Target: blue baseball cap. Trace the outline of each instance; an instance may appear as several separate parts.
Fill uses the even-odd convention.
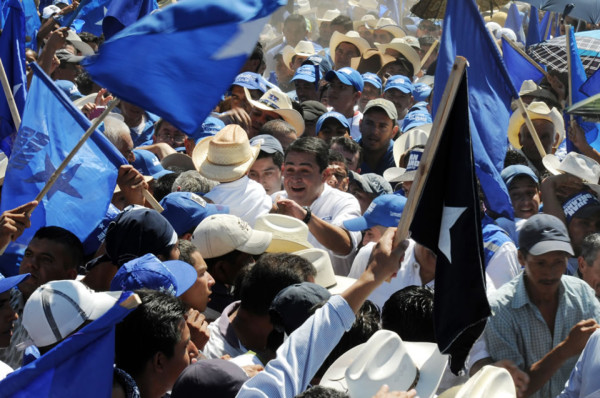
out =
[[[375,74],[370,72],[367,72],[361,75],[365,84],[369,83],[373,86],[378,89],[381,89],[383,84],[382,83],[382,79],[381,81],[380,77]]]
[[[308,82],[313,83],[316,81],[316,77],[315,66],[313,65],[301,65],[296,71],[296,72],[294,76],[290,81],[302,80]]]
[[[194,267],[187,263],[182,261],[176,260],[161,262],[157,257],[152,254],[148,254],[132,260],[124,264],[117,272],[111,281],[110,288],[111,291],[131,291],[144,288],[155,290],[170,294],[174,296],[179,297],[194,284],[198,276],[197,272]]]
[[[349,130],[350,130],[350,125],[346,117],[340,113],[338,112],[332,111],[326,113],[319,117],[319,118],[316,123],[316,128],[315,130],[317,134],[320,131],[322,126],[327,119],[334,119],[341,123],[343,127],[344,127]]]
[[[539,183],[539,179],[535,173],[529,166],[523,165],[518,164],[516,165],[512,165],[507,167],[503,169],[501,173],[501,177],[504,182],[509,189],[510,185],[515,178],[519,176],[524,175],[529,177],[537,184]]]
[[[366,230],[374,226],[379,225],[386,227],[397,227],[407,200],[404,196],[389,194],[384,194],[375,198],[365,212],[363,216],[356,218],[344,221],[343,224],[346,229],[350,231],[361,231]]]
[[[225,127],[225,123],[221,120],[213,116],[208,116],[202,124],[200,129],[194,132],[190,137],[196,142],[197,142],[206,137],[213,136],[219,131]]]
[[[414,91],[414,87],[411,81],[408,77],[400,75],[395,75],[390,77],[387,81],[385,85],[384,91],[387,91],[391,89],[397,89],[404,93],[411,93]]]
[[[200,196],[194,193],[188,192],[172,192],[163,198],[160,203],[164,210],[160,214],[167,219],[175,231],[180,237],[187,232],[191,232],[207,217],[214,214],[229,214],[229,207],[221,205],[209,204]]]
[[[432,88],[428,85],[424,83],[415,83],[414,85],[413,94],[415,102],[427,101],[428,98],[432,90]]]
[[[15,287],[29,277],[31,275],[28,273],[25,274],[17,275],[5,278],[1,273],[0,276],[0,294],[10,290],[11,289]]]
[[[253,146],[260,144],[260,151],[270,154],[277,152],[281,153],[283,156],[284,152],[282,145],[274,136],[267,134],[260,134],[250,139],[250,145]]]
[[[428,111],[418,110],[414,110],[416,111],[409,112],[405,117],[402,124],[401,129],[402,132],[405,132],[413,128],[420,126],[424,124],[433,123],[432,118]]]
[[[58,80],[54,81],[55,85],[69,97],[71,101],[84,97],[80,92],[77,87],[73,82],[66,80]]]
[[[135,155],[135,160],[132,165],[144,176],[152,176],[155,180],[167,174],[173,173],[172,171],[164,169],[156,155],[149,151],[140,149],[134,149],[133,152]]]
[[[332,66],[327,57],[322,56],[317,54],[315,54],[308,57],[301,65],[315,65],[319,66],[321,76],[325,76],[328,72],[332,70]]]
[[[335,76],[344,84],[353,86],[357,91],[362,91],[364,87],[364,82],[362,77],[358,71],[349,67],[344,67],[336,71],[329,71],[325,76],[325,81],[331,82]]]
[[[111,203],[109,206],[105,215],[101,222],[97,225],[93,232],[89,234],[87,238],[82,242],[84,250],[85,255],[90,255],[95,253],[105,239],[107,230],[109,225],[120,213],[119,209]]]
[[[260,75],[256,73],[250,72],[244,72],[238,75],[237,75],[232,85],[236,85],[247,88],[250,90],[260,90],[263,94],[268,90],[266,82],[264,78]]]

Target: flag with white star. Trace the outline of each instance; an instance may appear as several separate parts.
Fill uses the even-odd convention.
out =
[[[95,81],[120,98],[162,117],[187,134],[192,135],[202,129],[202,123],[228,89],[254,47],[263,28],[272,12],[286,3],[286,0],[204,0],[200,1],[181,1],[143,18],[119,32],[99,48],[99,55],[83,60],[83,65]]]
[[[481,225],[468,113],[468,94],[466,73],[464,73],[447,121],[441,133],[439,145],[432,162],[410,229],[414,240],[433,251],[437,256],[435,276],[434,321],[437,342],[440,352],[451,355],[451,370],[456,373],[461,369],[472,345],[483,330],[490,311],[486,296]]]
[[[43,188],[54,172],[75,146],[81,137],[90,126],[90,122],[40,68],[33,62],[34,75],[25,105],[21,124],[8,165],[2,193],[1,211],[9,210],[34,199]],[[40,227],[48,225],[60,226],[74,233],[83,242],[103,219],[112,198],[120,165],[127,164],[126,160],[106,138],[102,133],[95,131],[66,167],[49,191],[31,215],[31,227],[26,230],[17,242],[26,244]]]

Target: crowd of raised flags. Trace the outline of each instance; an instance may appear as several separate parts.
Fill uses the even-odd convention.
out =
[[[414,15],[411,0],[171,0],[2,0],[0,12],[0,56],[3,93],[0,97],[0,397],[86,396],[343,397],[556,397],[596,396],[600,385],[592,376],[600,364],[595,348],[600,320],[600,76],[591,50],[579,51],[578,42],[599,27],[600,16],[587,6],[512,1],[490,10],[471,0],[447,0],[443,19],[428,19]],[[533,59],[533,49],[557,38],[563,40],[562,61]]]

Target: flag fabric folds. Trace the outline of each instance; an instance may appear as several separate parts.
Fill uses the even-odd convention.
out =
[[[13,95],[19,115],[22,117],[26,94],[25,55],[25,17],[23,8],[19,0],[7,0],[3,6],[7,13],[4,27],[0,36],[0,58],[4,67]],[[16,130],[7,100],[2,90],[0,93],[0,141],[7,140]],[[4,141],[1,149],[10,154],[10,144]]]
[[[84,133],[90,126],[90,122],[72,103],[61,90],[56,87],[47,75],[34,62],[33,66],[34,76],[25,106],[21,126],[17,135],[7,169],[3,189],[1,211],[11,209],[33,200],[43,188],[52,174],[74,147]],[[74,233],[80,240],[84,241],[106,214],[115,187],[119,165],[128,164],[126,160],[102,134],[96,130],[67,166],[56,182],[31,215],[31,227],[25,230],[17,242],[26,244],[39,228],[46,225],[54,225],[62,227]]]
[[[71,26],[76,18],[84,22],[81,28],[81,31],[89,32],[99,37],[103,34],[103,22],[110,0],[82,0],[75,12],[63,16],[64,26]]]
[[[486,297],[483,252],[483,244],[477,187],[475,177],[470,129],[467,79],[464,73],[447,121],[442,131],[440,141],[410,228],[414,240],[433,251],[437,257],[436,263],[434,305],[434,321],[437,344],[441,352],[451,355],[451,370],[455,373],[462,369],[465,360],[473,344],[483,331],[490,310]]]
[[[218,102],[222,94],[227,90],[252,50],[269,15],[281,5],[285,4],[285,0],[207,0],[202,2],[185,1],[166,7],[159,12],[148,16],[125,29],[101,46],[98,55],[84,61],[84,65],[94,80],[121,99],[135,104],[162,117],[189,135],[193,135],[202,128],[202,122]]]
[[[112,1],[108,2],[108,7],[102,23],[102,28],[106,39],[109,39],[122,30],[158,8],[157,0],[121,0],[119,1]]]
[[[111,396],[113,373],[115,337],[115,325],[132,311],[119,305],[115,305],[99,318],[93,321],[80,330],[65,339],[55,347],[36,360],[24,366],[7,376],[4,380],[0,381],[0,389],[4,398],[70,397],[105,398]],[[133,294],[131,292],[123,292],[119,300],[120,303]]]
[[[513,211],[506,187],[500,176],[508,143],[507,134],[511,99],[518,96],[496,46],[488,32],[473,0],[448,0],[435,76],[435,87],[444,87],[457,54],[464,57],[471,63],[467,70],[469,89],[469,101],[471,129],[477,175],[485,194],[487,207],[494,212],[507,218],[513,219]],[[442,90],[434,90],[433,108],[434,116],[442,95]]]
[[[502,50],[504,62],[513,84],[515,88],[520,88],[522,84],[526,80],[532,80],[538,83],[543,79],[544,74],[540,71],[516,50],[511,46],[505,38],[502,38]]]
[[[512,30],[515,34],[519,43],[525,44],[526,41],[523,26],[523,17],[521,16],[516,3],[512,2],[509,8],[507,17],[505,22],[504,27]]]
[[[589,77],[586,81],[578,90],[583,93],[588,97],[600,93],[600,72],[597,70],[593,75]]]
[[[552,34],[552,31],[551,26],[552,28],[553,13],[549,11],[546,11],[540,25],[540,35],[541,41],[549,40]]]
[[[536,7],[532,6],[531,5],[530,12],[528,30],[526,40],[526,47],[530,47],[528,46],[539,43],[541,40],[541,36],[539,28],[538,11]]]

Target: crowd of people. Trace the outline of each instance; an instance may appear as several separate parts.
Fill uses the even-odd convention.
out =
[[[449,358],[438,351],[434,326],[435,251],[409,238],[395,245],[393,239],[433,126],[432,103],[434,78],[443,22],[407,15],[396,21],[379,0],[298,0],[296,5],[278,10],[263,30],[254,50],[198,133],[189,133],[133,103],[122,101],[102,122],[100,130],[130,164],[119,167],[117,182],[106,216],[89,237],[78,237],[60,225],[40,227],[19,257],[0,256],[0,380],[62,347],[60,343],[81,332],[119,302],[121,291],[134,291],[141,301],[116,327],[112,395],[118,397],[432,397],[594,397],[600,395],[598,342],[600,337],[600,154],[575,122],[565,125],[564,110],[568,92],[565,74],[550,69],[541,81],[526,80],[518,92],[536,132],[530,131],[523,114],[516,110],[508,120],[507,151],[501,176],[512,202],[514,221],[497,215],[480,193],[485,279],[491,315],[458,376],[450,371]],[[114,97],[94,81],[80,64],[85,57],[102,50],[103,38],[59,26],[61,16],[77,9],[78,1],[56,0],[39,10],[42,25],[37,36],[39,52],[27,49],[27,62],[36,62],[90,121],[98,117]],[[0,218],[0,247],[5,247],[30,226],[29,215],[37,201],[3,212]],[[483,15],[492,40],[518,36],[504,25],[507,7]],[[564,142],[568,135],[576,150],[567,152]],[[519,13],[528,16],[528,6],[519,3]],[[579,29],[594,29],[579,20]]]

